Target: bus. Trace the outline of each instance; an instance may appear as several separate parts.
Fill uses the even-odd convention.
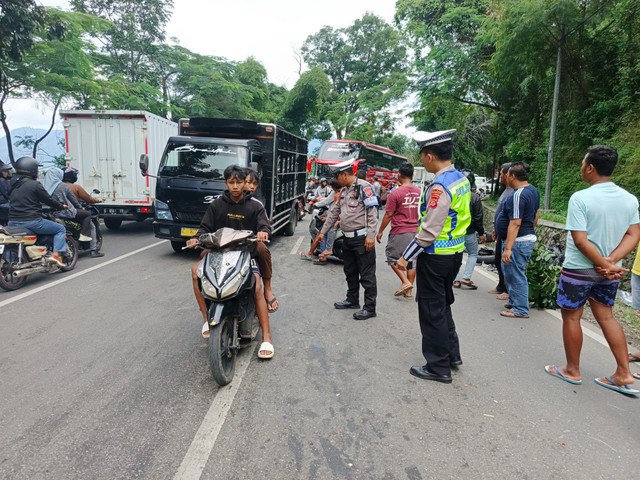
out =
[[[308,171],[313,172],[313,161],[315,161],[315,176],[331,178],[330,166],[351,159],[356,159],[355,171],[363,169],[366,171],[366,180],[372,183],[376,177],[385,191],[390,190],[397,181],[399,166],[409,161],[406,157],[400,155],[388,148],[357,140],[327,140],[321,146],[316,158],[311,161],[308,166]]]

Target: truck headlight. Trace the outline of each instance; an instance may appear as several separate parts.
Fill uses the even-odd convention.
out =
[[[154,200],[155,214],[156,220],[173,221],[173,217],[171,213],[170,209],[167,203],[161,201],[156,199]]]

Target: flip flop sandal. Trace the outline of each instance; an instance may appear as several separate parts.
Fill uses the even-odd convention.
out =
[[[317,260],[313,261],[313,264],[316,265],[326,265],[329,263],[327,259],[325,258],[320,258]]]
[[[545,368],[545,372],[554,377],[574,385],[581,385],[583,380],[578,380],[572,379],[564,375],[557,366],[553,365],[546,365]]]
[[[399,288],[394,294],[394,296],[401,296],[405,294],[405,293],[413,288],[413,285],[409,284],[408,285],[404,285]]]
[[[460,283],[464,286],[468,288],[466,289],[475,290],[479,288],[470,280],[462,280]]]
[[[595,383],[601,386],[614,391],[627,395],[640,396],[640,390],[634,389],[627,385],[618,385],[612,378],[607,376],[603,378],[606,382],[599,378],[594,379]]]
[[[640,380],[640,372],[638,373],[632,373],[632,375],[635,379]]]
[[[629,353],[628,358],[629,363],[638,362],[640,362],[640,356],[638,355]]]
[[[268,342],[262,342],[259,348],[258,353],[258,358],[263,359],[271,359],[274,355],[274,348],[272,344]],[[268,352],[266,354],[262,354],[263,350],[264,351]]]
[[[508,300],[509,298],[509,294],[505,292],[496,296],[496,299],[499,300]]]
[[[529,315],[524,315],[518,314],[514,312],[507,310],[505,311],[500,312],[500,313],[501,316],[511,318],[529,318]]]
[[[268,301],[266,301],[268,308],[270,314],[273,313],[277,312],[279,308],[279,305],[274,308],[276,309],[271,310],[271,308],[276,301],[277,303],[277,297],[274,296],[274,298]]]
[[[454,281],[453,283],[453,287],[456,288],[461,288],[461,282],[459,281]]]
[[[305,261],[314,262],[315,260],[315,258],[311,257],[311,258],[306,255],[306,254],[302,252],[301,251],[299,255],[301,259]]]
[[[203,323],[201,334],[204,339],[208,339],[210,337],[210,333],[209,324],[207,323]]]

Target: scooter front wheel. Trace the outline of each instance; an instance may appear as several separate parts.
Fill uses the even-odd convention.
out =
[[[221,386],[227,385],[233,378],[235,370],[237,350],[233,344],[234,334],[234,319],[230,316],[226,316],[221,320],[219,324],[211,328],[209,342],[209,352],[211,369],[214,380]]]

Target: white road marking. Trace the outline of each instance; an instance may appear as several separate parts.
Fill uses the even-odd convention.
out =
[[[207,413],[198,430],[173,480],[198,480],[201,476],[216,441],[218,435],[224,423],[251,359],[255,349],[251,348],[249,352],[238,357],[236,367],[236,372],[233,380],[229,385],[220,389],[216,394]]]
[[[39,287],[11,298],[4,301],[0,302],[0,308],[28,297],[76,278],[112,264],[119,261],[164,243],[167,241],[163,240],[158,242],[151,244],[115,258],[84,270],[70,275],[58,280]]]
[[[605,338],[600,334],[592,330],[591,325],[587,322],[581,319],[581,323],[583,327],[583,332],[588,336],[596,341],[601,344],[608,347],[608,344]],[[498,276],[481,268],[476,268],[473,272],[477,272],[487,278],[496,281],[498,280]],[[558,311],[549,309],[545,309],[545,311],[554,317],[562,321],[562,316]]]
[[[290,253],[292,255],[296,255],[298,252],[298,250],[302,243],[304,239],[304,236],[300,236],[292,249]]]

